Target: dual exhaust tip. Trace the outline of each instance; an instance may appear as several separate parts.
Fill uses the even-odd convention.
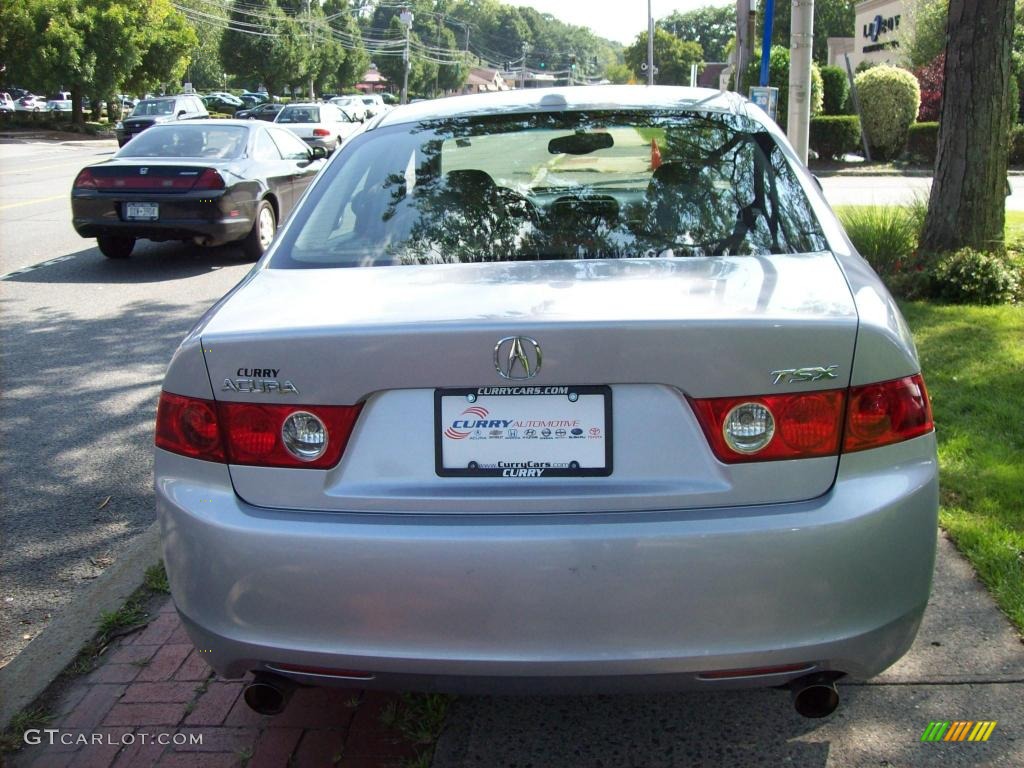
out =
[[[823,718],[833,713],[839,704],[839,694],[835,682],[836,678],[835,674],[818,673],[799,678],[788,684],[794,708],[798,714],[808,718]]]
[[[823,718],[833,713],[839,704],[839,697],[834,675],[820,673],[799,678],[788,684],[794,708],[798,714],[808,718]],[[245,688],[243,694],[246,704],[257,713],[265,715],[277,715],[285,709],[296,687],[296,683],[283,676],[258,671],[252,680]]]

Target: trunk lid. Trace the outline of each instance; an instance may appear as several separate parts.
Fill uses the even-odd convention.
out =
[[[231,466],[236,491],[251,504],[286,508],[361,511],[473,513],[613,511],[746,505],[811,498],[826,492],[835,478],[836,457],[728,465],[716,461],[686,398],[741,396],[845,387],[849,380],[857,327],[856,309],[844,276],[830,253],[800,255],[273,270],[259,271],[224,302],[202,331],[203,348],[216,397],[226,401],[305,405],[365,404],[341,463],[329,470]],[[613,471],[606,477],[523,478],[439,476],[435,465],[435,391],[439,389],[525,385],[541,387],[567,385],[609,388]],[[495,345],[501,338],[521,335],[537,340],[543,351],[543,367],[529,382],[507,382],[495,371]],[[781,369],[837,365],[838,379],[776,385],[770,373]],[[293,388],[262,390],[261,379],[290,382]]]
[[[118,192],[125,191],[173,193],[182,193],[193,189],[204,170],[211,168],[218,169],[218,163],[205,163],[198,165],[165,160],[147,159],[132,161],[122,159],[88,167],[96,183],[96,188],[102,192]]]

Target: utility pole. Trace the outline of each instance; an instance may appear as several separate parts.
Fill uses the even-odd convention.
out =
[[[652,13],[652,5],[651,0],[648,0],[648,29],[647,52],[647,83],[650,87],[654,85],[654,21]]]
[[[801,161],[806,165],[808,154],[810,111],[811,67],[813,39],[813,22],[814,0],[792,0],[790,66],[787,135]]]
[[[306,0],[306,7],[308,26],[308,30],[310,38],[311,57],[310,62],[312,68],[313,56],[315,49],[313,30],[313,24],[311,6],[311,0]],[[310,70],[309,95],[311,102],[315,100],[314,87],[315,71],[311,68]]]
[[[523,41],[522,46],[521,78],[521,88],[525,89],[526,85],[526,57],[529,47],[527,43]]]
[[[736,70],[734,79],[736,92],[742,94],[744,70],[751,58],[752,52],[752,44],[749,34],[749,26],[750,0],[737,0],[737,44],[735,54],[735,64]]]
[[[410,42],[411,26],[415,16],[407,9],[403,9],[399,17],[400,22],[406,27],[405,44],[403,55],[403,83],[400,102],[402,104],[408,104],[408,84],[410,65]]]

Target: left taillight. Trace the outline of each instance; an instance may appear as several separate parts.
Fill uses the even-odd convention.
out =
[[[330,131],[326,129],[318,128],[313,129],[313,135],[319,137],[326,137],[331,135]]]
[[[186,397],[161,391],[157,414],[155,444],[160,448],[193,458],[224,463],[225,454],[220,433],[216,402],[208,400]]]
[[[362,406],[341,406],[275,405],[240,403],[221,403],[162,392],[158,409],[156,431],[156,445],[166,450],[194,458],[238,465],[324,469],[336,466],[343,454]]]
[[[89,168],[83,168],[76,177],[73,186],[74,189],[97,189],[96,179]]]

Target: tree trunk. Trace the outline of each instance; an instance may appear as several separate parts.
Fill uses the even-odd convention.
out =
[[[84,125],[84,116],[82,110],[83,92],[79,86],[72,86],[70,92],[71,96],[72,118],[72,123],[79,126]]]
[[[926,252],[940,252],[969,247],[986,250],[1000,247],[1004,240],[1009,128],[1014,116],[1010,115],[1011,49],[1014,27],[1014,0],[950,0],[947,24],[947,41],[943,93],[935,172],[921,244]]]

